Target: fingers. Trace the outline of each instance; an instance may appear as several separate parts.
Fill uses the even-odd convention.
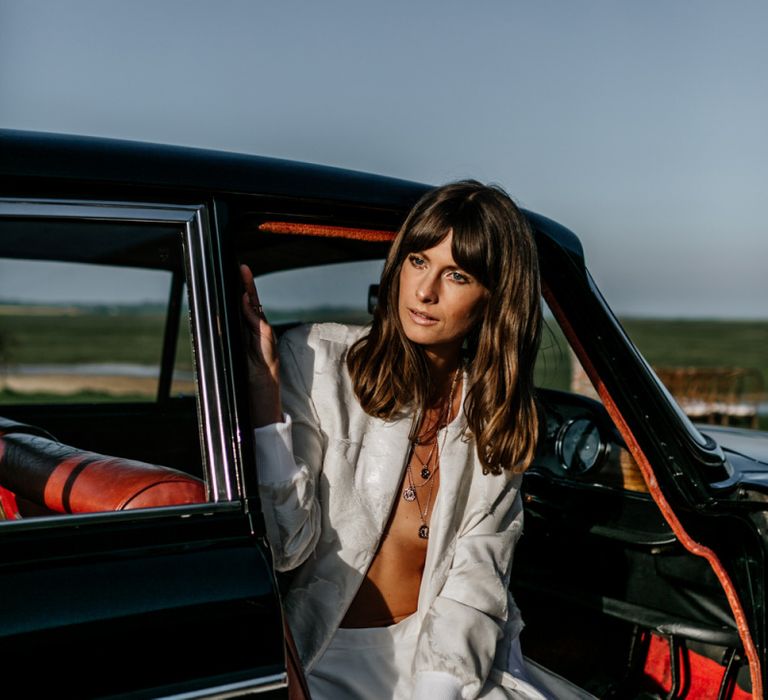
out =
[[[279,361],[275,335],[264,314],[255,284],[252,272],[247,265],[240,265],[240,275],[244,289],[241,300],[242,312],[248,333],[247,350],[249,381],[255,395],[264,395],[265,387],[277,395],[278,419],[283,415],[279,413]]]
[[[251,270],[249,266],[245,264],[240,264],[240,272],[243,283],[246,289],[250,287],[253,283],[253,275]]]
[[[258,319],[266,320],[264,315],[263,308],[260,302],[253,275],[249,267],[244,264],[240,266],[240,273],[244,288],[243,303],[243,311],[251,325],[258,326]]]
[[[258,305],[258,298],[255,286],[253,274],[248,266],[243,264],[239,267],[245,293],[252,302],[253,307]]]
[[[254,282],[251,286],[251,301],[258,314],[263,317],[264,315],[262,306],[258,295],[258,291]]]

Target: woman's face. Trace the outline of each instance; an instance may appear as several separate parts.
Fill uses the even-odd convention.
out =
[[[452,231],[436,246],[426,250],[410,253],[403,262],[400,274],[398,308],[399,318],[408,340],[423,346],[431,361],[452,362],[457,358],[464,339],[478,322],[488,295],[486,288],[473,277],[459,267],[452,256]]]

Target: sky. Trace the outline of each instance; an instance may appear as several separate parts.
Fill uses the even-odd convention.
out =
[[[763,0],[491,0],[466,1],[265,0],[0,0],[0,127],[115,137],[230,150],[328,164],[432,183],[468,177],[501,184],[520,205],[561,222],[581,237],[590,271],[610,304],[620,315],[768,318],[768,225],[762,211],[768,196],[768,3]]]

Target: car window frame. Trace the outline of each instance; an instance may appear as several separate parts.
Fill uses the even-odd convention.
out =
[[[215,261],[218,256],[214,243],[208,207],[204,204],[168,204],[90,200],[61,200],[13,197],[0,198],[0,218],[32,221],[37,219],[132,224],[152,224],[178,226],[182,244],[193,349],[194,372],[197,389],[197,417],[203,467],[206,478],[208,503],[188,506],[197,509],[219,503],[223,505],[240,501],[235,458],[231,436],[233,432],[231,412],[226,408],[232,404],[225,368],[222,329],[226,327],[222,319],[221,291],[214,280]],[[100,514],[68,515],[66,519],[108,515],[113,518],[116,513]],[[54,518],[51,522],[60,522],[61,518]]]

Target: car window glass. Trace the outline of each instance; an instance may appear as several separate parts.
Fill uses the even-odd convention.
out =
[[[0,265],[0,331],[3,345],[0,404],[66,403],[153,400],[157,392],[168,293],[171,277],[168,271],[32,260],[1,260]],[[39,280],[31,286],[29,280]]]
[[[355,324],[366,324],[371,318],[368,308],[370,287],[378,284],[383,264],[382,260],[373,260],[331,264],[306,267],[261,275],[256,279],[260,300],[271,323],[312,322],[334,321]]]
[[[85,222],[13,221],[0,219],[0,520],[179,505],[207,501],[186,290],[182,282],[182,232],[165,229],[154,231],[140,225]]]
[[[544,388],[575,393],[600,401],[599,397],[581,364],[569,344],[546,303],[542,300],[544,320],[540,349],[537,357],[534,376],[536,386]]]

